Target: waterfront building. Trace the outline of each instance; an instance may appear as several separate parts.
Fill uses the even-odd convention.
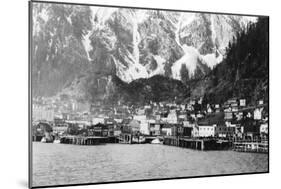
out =
[[[215,129],[216,125],[198,125],[198,136],[201,137],[214,137],[215,135]]]
[[[220,137],[226,138],[227,137],[233,137],[235,135],[236,127],[228,127],[225,125],[219,125],[215,127],[215,136]]]
[[[89,126],[87,129],[88,136],[100,136],[107,137],[108,135],[108,127],[106,125],[99,123],[98,124]]]
[[[178,125],[176,126],[177,130],[177,136],[186,137],[190,137],[192,136],[192,132],[193,128],[191,127],[185,127],[182,125]]]
[[[252,118],[248,118],[242,122],[244,123],[240,125],[242,126],[240,127],[243,127],[243,136],[244,136],[249,139],[253,139],[258,136],[260,136],[260,124],[259,122],[252,119]]]

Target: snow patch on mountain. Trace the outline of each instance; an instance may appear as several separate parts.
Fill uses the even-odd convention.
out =
[[[130,82],[136,79],[142,78],[146,78],[148,77],[148,73],[146,68],[142,65],[139,63],[135,62],[135,57],[133,57],[127,50],[126,54],[123,55],[123,59],[125,60],[126,64],[126,66],[118,60],[114,59],[117,73],[117,76],[121,79],[126,82]]]
[[[190,78],[192,76],[193,76],[197,67],[197,63],[200,58],[200,55],[197,49],[191,46],[183,45],[183,50],[184,48],[185,55],[175,62],[171,68],[172,72],[172,78],[180,80],[181,78],[181,71],[182,65],[185,65],[188,70]]]
[[[210,68],[212,69],[223,60],[223,57],[220,53],[218,57],[216,57],[215,53],[211,53],[213,54],[209,54],[203,55],[201,56],[204,61],[202,62],[204,63]]]

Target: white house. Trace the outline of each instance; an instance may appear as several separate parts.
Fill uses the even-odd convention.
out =
[[[216,125],[199,125],[198,128],[198,136],[201,137],[211,137],[215,136],[215,129]]]
[[[104,124],[104,120],[105,122],[104,118],[102,118],[96,117],[92,119],[92,124],[94,124],[95,125],[99,123]]]

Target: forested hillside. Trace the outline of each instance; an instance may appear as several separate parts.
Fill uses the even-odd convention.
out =
[[[223,102],[227,99],[233,97],[246,98],[249,103],[254,102],[257,100],[262,99],[268,101],[269,71],[269,22],[268,18],[260,18],[257,23],[252,24],[248,26],[247,30],[238,33],[236,37],[226,50],[226,56],[222,63],[216,66],[212,71],[204,80],[208,83],[205,90],[204,99],[205,102]]]

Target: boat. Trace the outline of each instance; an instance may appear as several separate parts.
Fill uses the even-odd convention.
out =
[[[45,137],[44,136],[41,140],[42,143],[46,143],[47,141]]]
[[[51,139],[49,139],[45,137],[44,136],[41,140],[42,143],[52,143],[54,141]]]
[[[159,138],[155,138],[155,139],[151,141],[151,144],[163,144],[163,140],[162,142]]]
[[[55,139],[53,142],[53,143],[60,144],[61,143],[60,139]]]
[[[53,143],[60,144],[61,142],[61,140],[59,136],[57,135],[56,134],[53,138],[53,140],[54,138]]]

